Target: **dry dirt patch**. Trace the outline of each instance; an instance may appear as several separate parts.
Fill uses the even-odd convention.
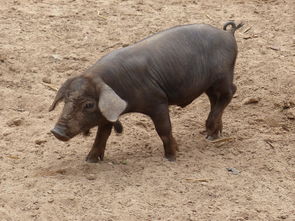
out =
[[[282,1],[269,0],[233,1],[182,1],[102,0],[98,1],[66,0],[2,0],[0,7],[0,100],[0,139],[0,214],[1,220],[202,220],[294,220],[295,178],[295,126],[294,19],[294,2],[290,0]],[[216,143],[207,142],[202,134],[209,107],[207,98],[203,96],[184,109],[172,107],[171,112],[174,133],[181,149],[176,164],[162,159],[163,150],[150,119],[138,114],[124,116],[122,120],[125,130],[122,136],[112,135],[108,143],[105,161],[97,164],[88,164],[83,160],[93,141],[93,135],[87,138],[77,137],[67,144],[57,141],[49,132],[55,121],[61,107],[54,113],[46,112],[56,92],[42,83],[42,79],[57,87],[67,78],[78,74],[107,52],[135,42],[153,33],[175,25],[191,23],[207,23],[220,27],[229,19],[245,21],[245,27],[236,33],[240,53],[237,61],[235,81],[238,87],[237,95],[226,110],[224,117],[225,136],[234,138]],[[257,101],[247,104],[250,98]]]

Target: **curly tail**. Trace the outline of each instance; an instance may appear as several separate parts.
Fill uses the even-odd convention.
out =
[[[229,21],[225,23],[223,27],[223,30],[227,31],[225,30],[227,30],[227,26],[231,25],[230,26],[232,27],[228,30],[234,35],[235,31],[240,28],[245,24],[241,23],[237,25],[236,25],[234,21]]]

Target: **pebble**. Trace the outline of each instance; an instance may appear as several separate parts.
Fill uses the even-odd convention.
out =
[[[260,99],[259,98],[255,98],[251,97],[252,98],[246,98],[241,102],[245,105],[258,103]]]
[[[234,168],[226,168],[228,172],[230,172],[235,175],[237,175],[241,172],[240,171]]]
[[[291,107],[295,106],[294,102],[293,101],[285,100],[284,102],[283,100],[282,108],[284,109],[293,108]],[[280,106],[280,104],[277,105]]]
[[[288,109],[286,113],[287,118],[293,120],[295,119],[295,108],[290,108],[292,109]]]
[[[288,217],[288,215],[282,215],[277,217],[280,219],[287,219]]]
[[[58,154],[57,159],[63,159],[64,157],[60,155],[59,156]]]
[[[43,139],[36,139],[35,142],[35,144],[40,145],[47,142],[47,140]]]
[[[89,180],[95,180],[96,178],[97,177],[93,174],[89,174],[85,177]]]
[[[45,84],[46,83],[51,84],[52,82],[50,78],[48,77],[43,77],[42,80]]]
[[[2,135],[3,136],[5,137],[13,133],[11,132],[13,131],[4,131]]]
[[[0,55],[0,62],[3,63],[5,62],[5,57],[4,59],[3,55]]]
[[[38,73],[39,69],[37,67],[33,67],[32,69],[31,67],[31,71],[34,73]]]
[[[64,58],[60,55],[56,54],[53,54],[50,56],[56,60],[61,60]]]
[[[277,51],[279,51],[281,49],[277,46],[269,46],[270,49]]]
[[[9,127],[18,126],[19,126],[23,123],[24,119],[22,118],[17,117],[17,118],[12,119],[7,122],[7,124]]]

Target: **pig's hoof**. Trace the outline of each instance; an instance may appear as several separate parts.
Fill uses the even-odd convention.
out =
[[[176,160],[176,156],[174,155],[169,155],[164,157],[166,158],[166,159],[171,162],[175,162]]]
[[[206,139],[210,141],[212,141],[218,139],[221,135],[221,134],[219,131],[217,134],[209,135],[206,136]]]
[[[212,141],[218,138],[218,136],[209,136],[209,134],[206,138],[207,140]]]
[[[87,156],[86,158],[86,162],[91,163],[97,163],[99,161],[98,157],[89,157]]]

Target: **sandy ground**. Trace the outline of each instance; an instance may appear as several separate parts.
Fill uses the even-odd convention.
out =
[[[103,221],[132,220],[185,220],[231,220],[295,220],[295,72],[294,1],[258,0],[219,1],[215,0],[175,0],[171,1],[115,0],[1,0],[0,11],[0,140],[0,220],[98,220]],[[232,139],[217,143],[209,143],[201,133],[209,110],[209,103],[206,96],[202,96],[185,108],[171,107],[173,130],[181,151],[176,162],[172,163],[163,159],[163,148],[150,119],[142,115],[136,114],[123,116],[121,120],[125,129],[123,135],[112,134],[107,145],[105,161],[95,164],[89,164],[84,161],[94,139],[94,130],[89,138],[78,136],[67,143],[60,142],[49,133],[60,113],[61,104],[54,113],[47,113],[56,92],[44,84],[43,80],[58,88],[68,77],[77,75],[106,53],[139,40],[153,33],[175,25],[193,23],[207,23],[221,28],[224,22],[231,19],[245,22],[245,26],[236,33],[239,50],[235,74],[235,82],[238,87],[237,94],[224,113],[224,136]]]

